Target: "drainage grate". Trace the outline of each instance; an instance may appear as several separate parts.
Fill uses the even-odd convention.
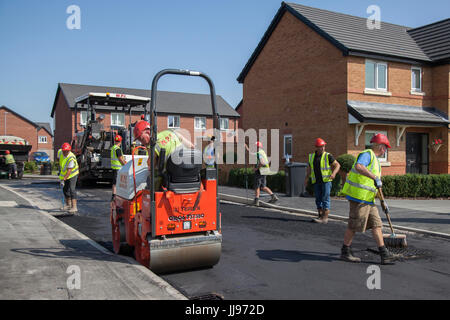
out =
[[[388,247],[389,251],[399,256],[400,259],[423,259],[430,258],[433,256],[432,251],[423,249],[413,248],[415,247],[397,248],[392,248]],[[370,248],[366,249],[372,253],[374,253],[378,255],[379,253],[378,249]]]
[[[215,293],[208,293],[210,294],[206,294],[197,296],[190,297],[190,300],[224,300],[224,298],[222,295]]]

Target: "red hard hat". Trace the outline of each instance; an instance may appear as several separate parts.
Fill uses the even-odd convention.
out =
[[[114,142],[121,142],[122,141],[122,137],[120,135],[116,135],[114,140],[116,141]]]
[[[133,131],[134,135],[135,140],[136,139],[140,137],[143,131],[150,128],[150,124],[146,121],[144,120],[140,120],[135,126]]]
[[[258,148],[262,148],[263,146],[263,144],[259,141],[258,140],[255,144]]]
[[[379,133],[372,137],[372,140],[371,138],[370,143],[384,144],[389,148],[391,148],[390,143],[386,135]]]
[[[62,151],[71,151],[71,146],[70,144],[66,142],[66,144],[65,142],[62,146]]]
[[[317,147],[321,147],[326,145],[326,143],[323,139],[319,138],[318,137],[315,141],[315,146]]]
[[[11,151],[7,150],[6,149],[5,154],[10,154],[10,152]]]

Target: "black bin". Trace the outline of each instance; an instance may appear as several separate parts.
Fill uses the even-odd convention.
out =
[[[51,173],[51,163],[49,162],[44,162],[46,163],[42,163],[41,166],[40,174],[43,175],[51,175],[52,171]]]
[[[305,163],[292,162],[285,165],[286,181],[286,195],[290,197],[299,196],[304,193],[305,189],[304,182],[306,176],[307,164]]]

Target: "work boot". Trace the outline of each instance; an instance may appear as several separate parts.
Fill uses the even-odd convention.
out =
[[[71,199],[71,202],[72,206],[69,211],[71,213],[76,213],[77,211],[77,199]]]
[[[361,262],[361,259],[357,257],[353,256],[353,253],[350,246],[347,246],[343,245],[343,246],[341,249],[341,260],[349,262],[353,262],[357,263]]]
[[[397,258],[398,256],[389,251],[384,245],[383,247],[379,247],[379,251],[381,259],[381,263],[382,265],[391,264],[391,265],[395,264],[394,262]]]
[[[254,201],[254,205],[258,207],[260,206],[260,203],[259,198],[255,198]]]
[[[66,211],[70,210],[71,208],[71,198],[69,197],[65,197],[65,201],[63,207],[62,206],[61,210]]]
[[[328,216],[330,212],[330,210],[326,209],[328,210],[322,210],[322,215],[317,219],[313,219],[313,222],[323,224],[327,224],[328,222]]]
[[[271,195],[271,200],[269,200],[269,203],[274,203],[278,201],[279,200],[277,196],[274,194]]]

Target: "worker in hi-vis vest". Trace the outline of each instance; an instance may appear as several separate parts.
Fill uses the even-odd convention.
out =
[[[260,198],[260,191],[263,190],[271,196],[269,203],[274,203],[279,200],[277,196],[273,193],[271,189],[267,187],[267,175],[270,167],[268,158],[263,148],[263,144],[259,140],[255,144],[257,148],[257,152],[255,153],[250,152],[250,150],[247,144],[244,145],[249,154],[256,155],[256,160],[257,162],[255,168],[255,194],[254,205],[259,207],[260,203],[259,196]]]
[[[8,169],[8,179],[15,179],[16,177],[16,173],[17,169],[14,157],[13,156],[8,149],[5,152],[5,164],[7,165]]]
[[[314,191],[316,206],[318,213],[318,218],[313,220],[313,222],[326,224],[328,221],[328,216],[330,212],[330,196],[332,185],[332,181],[334,180],[340,169],[340,165],[331,154],[325,151],[326,142],[322,138],[317,138],[315,142],[316,152],[309,154],[309,158],[307,171],[305,179],[305,187],[309,181],[309,177],[311,177],[311,181],[314,187]]]
[[[164,168],[167,161],[172,153],[179,147],[183,145],[189,148],[193,148],[195,146],[180,133],[174,130],[168,129],[162,131],[157,134],[157,139],[155,149],[156,159],[155,168],[159,168],[159,161],[164,161]],[[142,145],[148,148],[150,147],[150,141],[151,137],[150,124],[144,120],[140,120],[135,126],[133,132],[135,139],[140,141]],[[157,176],[155,185],[157,190],[161,184],[161,179]],[[161,160],[160,154],[162,149],[166,150],[165,151],[165,158]],[[150,156],[147,161],[149,170],[151,169],[150,162]]]
[[[115,135],[114,139],[115,143],[111,148],[111,167],[113,170],[112,191],[112,196],[111,201],[113,201],[116,194],[116,185],[118,172],[126,162],[124,158],[123,153],[120,146],[122,141],[122,137],[119,135]]]
[[[359,153],[347,178],[342,191],[349,202],[350,209],[348,223],[341,251],[341,259],[350,262],[361,262],[360,258],[354,256],[350,246],[356,232],[364,232],[370,228],[378,247],[381,260],[381,264],[391,264],[397,257],[386,248],[383,237],[382,230],[383,225],[377,208],[375,204],[375,198],[378,191],[382,186],[381,175],[381,167],[378,158],[384,155],[391,146],[386,135],[379,133],[372,137],[370,141],[372,145],[370,149],[367,149]]]
[[[79,168],[76,157],[71,151],[71,147],[69,143],[64,143],[62,146],[62,158],[60,158],[60,179],[62,184],[64,184],[63,190],[67,206],[65,209],[72,213],[77,213],[77,204],[76,185],[78,177],[79,172]]]
[[[214,168],[216,160],[216,157],[214,144],[215,140],[215,136],[211,136],[208,145],[204,148],[203,155],[203,161],[205,162],[206,166],[206,168]]]

